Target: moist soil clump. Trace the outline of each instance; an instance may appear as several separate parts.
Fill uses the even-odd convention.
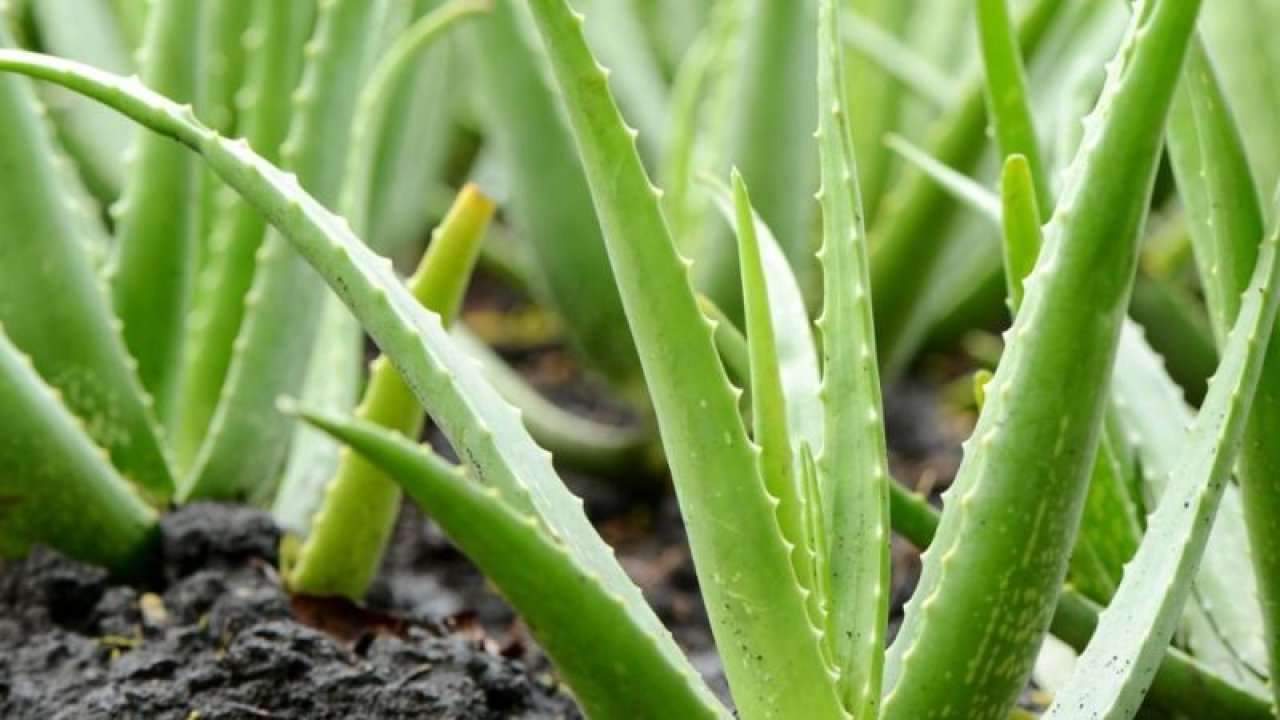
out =
[[[0,566],[0,716],[9,720],[83,718],[214,720],[250,718],[516,718],[541,719],[582,717],[543,661],[521,662],[495,652],[496,644],[475,628],[465,631],[436,619],[385,615],[328,600],[289,599],[275,571],[278,532],[266,514],[244,508],[195,503],[166,517],[162,530],[163,580],[146,589],[113,582],[104,572],[39,548],[22,561]]]

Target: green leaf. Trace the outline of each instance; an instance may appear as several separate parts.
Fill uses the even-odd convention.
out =
[[[77,559],[102,566],[127,575],[137,575],[150,569],[158,538],[156,516],[112,466],[106,453],[88,437],[85,425],[66,408],[63,395],[42,380],[31,363],[0,329],[0,543],[17,541],[45,543]]]
[[[828,634],[840,670],[843,700],[855,717],[874,717],[879,711],[889,599],[888,471],[872,309],[867,242],[848,112],[837,2],[820,0],[818,28],[818,140],[822,186],[818,195],[823,213],[823,245],[819,255],[823,265],[824,306],[817,325],[822,337],[824,371],[821,392],[824,409],[824,442],[816,464],[829,547],[830,588]]]
[[[1028,95],[1026,74],[1009,6],[1009,0],[978,0],[976,17],[986,78],[986,103],[995,130],[996,144],[1001,157],[1007,160],[1017,154],[1025,159],[1033,187],[1037,209],[1042,213],[1051,212],[1052,196],[1049,189],[1048,176],[1044,169]]]
[[[1110,720],[1127,720],[1135,715],[1148,688],[1155,668],[1175,630],[1184,602],[1189,594],[1221,498],[1243,437],[1280,303],[1275,287],[1280,276],[1280,232],[1271,232],[1263,243],[1256,269],[1223,353],[1223,358],[1158,507],[1148,523],[1147,532],[1117,594],[1100,619],[1095,638],[1082,655],[1066,687],[1060,691],[1046,717],[1052,720],[1067,717],[1089,717]]]
[[[38,114],[38,104],[30,84],[18,78],[2,78],[0,90],[0,166],[8,169],[5,186],[0,198],[0,320],[12,342],[30,356],[40,374],[63,393],[68,409],[83,420],[93,441],[107,449],[122,474],[160,500],[173,494],[173,476],[145,395],[137,379],[118,333],[118,322],[110,312],[108,297],[92,267],[89,239],[82,233],[88,222],[65,204],[66,197],[75,197],[66,184],[65,168],[58,168],[56,146]],[[0,45],[6,44],[7,34],[0,27]]]
[[[158,417],[168,428],[176,412],[183,334],[190,306],[198,245],[201,175],[198,160],[169,140],[137,127],[121,199],[112,209],[116,225],[115,253],[108,275],[114,310],[122,322],[125,344],[136,361],[140,381],[155,399]],[[202,5],[185,0],[159,0],[152,8],[142,49],[140,73],[143,82],[178,102],[191,103],[198,94],[202,56],[199,42],[191,42],[201,24]]]
[[[1263,263],[1256,240],[1263,232],[1264,218],[1245,145],[1233,110],[1255,111],[1256,106],[1230,104],[1226,92],[1205,50],[1197,44],[1190,53],[1179,98],[1169,129],[1170,154],[1181,194],[1185,199],[1196,263],[1215,330],[1221,346],[1225,329],[1253,296],[1244,284],[1252,266]],[[1275,513],[1280,511],[1275,491],[1275,479],[1280,471],[1280,454],[1273,439],[1280,436],[1280,342],[1269,346],[1240,457],[1239,480],[1267,642],[1271,671],[1280,666],[1280,553],[1274,546],[1280,539]],[[1256,665],[1264,659],[1240,646],[1256,638],[1256,621],[1249,603],[1227,602],[1222,609],[1213,613],[1214,600],[1228,600],[1220,596],[1206,602],[1212,620],[1220,619],[1229,648]],[[1221,585],[1237,599],[1248,584],[1223,572]],[[1216,537],[1238,529],[1229,496],[1225,522],[1219,521]],[[1225,569],[1226,560],[1211,551],[1209,558]],[[1255,632],[1242,635],[1232,631],[1253,625]],[[1272,682],[1273,690],[1280,699],[1280,684]],[[1242,537],[1236,536],[1237,548],[1244,545]]]
[[[1025,279],[1033,269],[1039,254],[1042,241],[1040,207],[1047,207],[1052,203],[1037,203],[1036,185],[1031,165],[1025,156],[1015,154],[1009,156],[1005,162],[1001,184],[1001,209],[1005,272],[1010,308],[1015,313],[1022,303]]]
[[[907,172],[887,197],[872,229],[872,286],[876,295],[875,310],[879,352],[884,376],[891,380],[900,374],[926,335],[931,318],[926,314],[926,287],[932,276],[931,270],[940,264],[948,234],[943,230],[951,223],[954,209],[946,193],[924,174]],[[986,122],[983,85],[977,76],[967,83],[954,109],[930,133],[928,153],[950,167],[970,170],[981,157]],[[1059,0],[1038,0],[1018,25],[1018,40],[1024,56],[1031,57],[1066,4]],[[964,275],[963,283],[973,285],[972,275]]]
[[[1200,4],[1193,1],[1140,4],[1093,116],[1055,215],[1045,230],[1045,248],[1027,284],[1024,304],[1007,336],[1007,350],[988,389],[988,397],[952,488],[937,539],[927,552],[919,588],[908,605],[902,630],[890,650],[885,720],[936,717],[945,709],[957,717],[1001,718],[1015,702],[1025,683],[1055,606],[1084,503],[1106,405],[1106,386],[1137,262],[1138,246],[1161,149],[1160,134]],[[1020,591],[991,593],[1017,577]],[[968,658],[956,668],[954,658]]]
[[[297,395],[305,375],[297,370],[310,358],[323,303],[324,288],[305,263],[280,236],[270,232],[260,248],[252,286],[245,300],[245,315],[232,346],[233,353],[205,439],[191,467],[186,498],[263,498],[273,490],[287,447],[291,424],[277,412],[274,402],[279,395]],[[281,151],[282,165],[296,173],[304,188],[329,207],[338,206],[354,114],[354,102],[367,77],[373,45],[388,0],[340,0],[322,5],[301,85],[294,95],[293,122]]]
[[[820,631],[809,623],[801,587],[791,565],[772,499],[757,476],[755,456],[738,413],[736,396],[728,382],[662,214],[658,194],[642,166],[631,135],[609,93],[606,74],[594,60],[583,38],[582,21],[563,0],[530,0],[573,128],[604,231],[606,243],[649,386],[714,632],[739,711],[745,716],[840,717],[842,713],[832,676],[822,659]],[[716,520],[733,516],[733,524]]]
[[[125,151],[131,141],[133,129],[127,120],[105,108],[60,89],[51,88],[45,98],[62,146],[73,159],[80,176],[99,201],[109,203],[117,198],[123,183]],[[48,53],[91,64],[117,73],[126,74],[133,71],[132,49],[128,46],[108,0],[45,0],[29,5],[39,31],[42,48]]]
[[[768,491],[778,502],[779,527],[784,537],[792,546],[790,553],[796,576],[804,587],[811,623],[820,627],[825,621],[824,607],[829,598],[818,593],[814,581],[814,555],[811,543],[813,529],[805,512],[805,491],[798,472],[800,463],[793,447],[773,313],[761,242],[758,237],[756,219],[745,182],[736,169],[732,174],[732,196],[739,247],[749,358],[753,441],[761,447],[757,462],[759,475]]]
[[[260,214],[231,190],[218,186],[218,213],[215,217],[196,285],[188,331],[186,335],[180,413],[174,424],[172,444],[180,466],[189,470],[207,436],[233,356],[233,344],[246,311],[246,298],[254,279],[267,224]],[[279,160],[280,146],[288,132],[293,102],[291,96],[302,68],[303,23],[305,3],[289,0],[255,5],[255,22],[264,42],[249,58],[242,98],[247,101],[238,119],[238,131],[257,152],[273,162]],[[219,4],[230,8],[234,3]]]

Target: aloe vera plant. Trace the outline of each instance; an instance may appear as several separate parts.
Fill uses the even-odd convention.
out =
[[[1272,717],[1269,671],[1240,645],[1264,632],[1241,618],[1274,618],[1276,568],[1272,557],[1274,422],[1277,231],[1265,222],[1259,181],[1196,31],[1197,0],[1139,1],[1060,188],[1052,184],[1040,148],[1010,7],[1000,0],[978,2],[987,83],[958,110],[946,149],[958,147],[985,99],[998,130],[1002,196],[930,166],[917,183],[950,182],[1000,224],[1012,328],[941,514],[894,483],[888,472],[878,339],[877,321],[918,312],[898,306],[883,314],[858,162],[858,106],[850,101],[841,6],[834,0],[788,5],[815,45],[814,98],[797,118],[816,117],[816,136],[796,153],[817,155],[818,205],[755,212],[752,174],[730,172],[731,187],[709,191],[733,225],[744,333],[698,293],[681,243],[583,23],[567,0],[524,0],[504,6],[530,14],[559,103],[524,98],[554,143],[571,139],[577,156],[556,172],[582,181],[605,254],[678,496],[704,599],[737,714],[746,718],[1007,718],[1015,709],[1050,631],[1082,652],[1048,717]],[[272,150],[226,136],[259,132],[282,142],[280,117],[214,129],[180,99],[92,66],[20,50],[0,50],[0,70],[28,74],[104,103],[194,154],[140,161],[131,172],[149,180],[171,170],[224,183],[244,203],[234,216],[260,266],[232,268],[249,297],[237,345],[222,348],[227,379],[197,452],[171,460],[159,426],[184,417],[168,386],[128,360],[139,346],[118,336],[90,255],[74,245],[90,223],[57,203],[67,178],[23,80],[0,78],[0,116],[15,133],[0,144],[32,178],[29,202],[0,208],[59,241],[35,250],[11,239],[0,250],[44,255],[73,291],[44,304],[5,256],[13,299],[0,339],[1,549],[43,542],[124,571],[145,563],[156,515],[150,499],[264,492],[274,480],[291,414],[350,446],[340,465],[286,489],[322,511],[298,524],[309,535],[288,575],[298,590],[360,595],[376,563],[401,488],[433,517],[517,608],[591,717],[729,717],[593,528],[516,409],[447,327],[494,206],[464,190],[415,279],[405,285],[385,258],[358,238],[370,232],[367,143],[347,102],[366,78],[386,78],[370,47],[394,17],[385,4],[339,1],[321,6],[290,145]],[[1219,344],[1220,364],[1185,441],[1169,441],[1169,423],[1191,413],[1125,316],[1170,114],[1169,141]],[[277,402],[314,354],[306,337],[272,358],[262,337],[284,322],[316,327],[320,279],[382,351],[360,410]],[[891,527],[927,549],[922,577],[896,638],[887,649]],[[779,212],[821,212],[821,316],[811,323],[797,251],[808,242],[802,222],[778,222]],[[1252,541],[1260,606],[1221,608],[1233,578],[1229,556],[1246,557]],[[63,348],[22,327],[32,314],[73,316],[88,339]],[[415,441],[425,410],[461,459],[455,466]],[[455,0],[419,20],[427,25],[478,13],[481,4]],[[947,193],[920,184],[907,212],[914,224]],[[263,17],[287,44],[299,19],[273,6]],[[1061,4],[1039,2],[1023,30],[1043,33]],[[151,14],[146,38],[170,40],[179,18]],[[889,372],[898,372],[911,338],[891,341]],[[83,386],[119,397],[108,418]],[[524,132],[499,112],[488,119],[500,134]],[[78,364],[95,372],[92,385],[57,369]],[[502,85],[501,56],[487,70],[489,91]],[[250,208],[279,234],[251,232]],[[1238,450],[1242,493],[1231,483]],[[266,83],[269,63],[248,74]],[[231,453],[254,432],[249,453]],[[76,505],[94,511],[68,521]],[[538,187],[518,190],[536,204]],[[192,172],[197,155],[210,174]]]

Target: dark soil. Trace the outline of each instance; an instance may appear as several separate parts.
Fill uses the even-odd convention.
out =
[[[113,583],[101,572],[41,549],[0,572],[0,716],[9,720],[83,718],[215,720],[249,718],[577,718],[581,716],[544,666],[535,669],[497,654],[483,634],[436,623],[372,613],[330,601],[289,601],[274,571],[278,534],[268,517],[254,510],[197,504],[168,516],[163,531],[165,583],[151,592]],[[313,626],[340,627],[339,637]]]

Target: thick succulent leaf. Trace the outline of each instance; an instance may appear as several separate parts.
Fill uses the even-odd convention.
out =
[[[217,185],[219,210],[211,228],[206,257],[202,260],[185,341],[180,414],[175,424],[173,444],[180,466],[190,467],[206,437],[232,357],[232,346],[245,311],[245,298],[253,282],[258,253],[267,224],[256,210],[232,191]],[[239,131],[255,150],[273,162],[279,158],[280,146],[288,132],[292,102],[291,95],[301,71],[305,3],[293,0],[259,4],[254,8],[255,22],[264,40],[249,59],[242,96],[245,103],[238,121]]]
[[[579,354],[614,383],[627,398],[644,406],[644,394],[638,359],[606,252],[587,181],[546,73],[545,58],[536,50],[535,39],[525,36],[518,16],[525,11],[520,0],[497,0],[493,12],[469,28],[469,44],[480,89],[480,107],[489,137],[511,182],[513,220],[534,250],[532,255],[551,293],[544,299],[565,321],[569,341]]]
[[[833,676],[822,659],[820,631],[809,623],[802,588],[791,565],[775,511],[776,500],[770,497],[756,473],[755,454],[738,414],[737,397],[726,380],[708,328],[694,297],[686,270],[667,229],[658,195],[639,159],[632,137],[609,93],[606,73],[594,60],[583,38],[582,20],[564,0],[533,0],[529,2],[546,47],[569,115],[603,227],[604,236],[642,362],[684,516],[702,590],[738,709],[744,716],[835,717],[842,715]]]
[[[86,221],[66,205],[65,168],[58,168],[54,143],[40,116],[32,87],[20,78],[2,78],[0,86],[0,167],[6,168],[8,182],[0,200],[0,318],[11,341],[30,356],[44,379],[62,392],[69,409],[84,421],[92,440],[108,450],[114,463],[126,477],[162,499],[173,493],[172,474],[145,395],[134,374],[109,307],[108,295],[95,273],[86,239],[81,233]]]
[[[187,497],[227,498],[264,497],[272,489],[287,449],[290,423],[275,410],[274,401],[278,395],[297,395],[305,375],[297,371],[310,359],[325,294],[321,283],[279,235],[269,232],[258,252],[257,265],[216,408],[209,422],[207,433],[189,473]],[[293,118],[281,155],[283,165],[296,173],[303,186],[329,208],[338,205],[357,97],[366,79],[374,42],[389,0],[339,0],[322,6],[300,87],[294,97]]]
[[[820,452],[823,438],[823,406],[820,399],[821,383],[819,355],[813,329],[799,284],[782,250],[769,228],[758,214],[753,212],[755,232],[768,293],[768,305],[775,337],[775,347],[782,385],[785,390],[786,417],[793,451],[806,442],[814,452]],[[713,183],[710,187],[722,215],[730,222],[735,222],[736,209],[730,189]],[[727,331],[737,331],[732,326],[724,326]],[[717,334],[723,324],[718,322]]]
[[[1264,219],[1245,146],[1221,83],[1204,49],[1196,45],[1191,52],[1169,133],[1170,156],[1187,206],[1193,247],[1210,314],[1221,344],[1223,331],[1253,294],[1243,286],[1251,266],[1262,263],[1255,238],[1261,235]],[[1280,343],[1273,342],[1268,348],[1252,416],[1241,452],[1239,478],[1267,637],[1270,669],[1280,666],[1280,640],[1276,629],[1280,624],[1280,556],[1280,523],[1273,514],[1280,511],[1275,490],[1280,454],[1273,442],[1280,432]],[[1229,617],[1228,626],[1235,626],[1241,615],[1229,607],[1221,611]],[[1246,661],[1258,665],[1261,658],[1248,653]],[[1232,634],[1228,639],[1238,642],[1241,638]],[[1280,687],[1273,682],[1279,697]]]
[[[638,139],[642,153],[647,159],[664,156],[669,113],[669,89],[653,48],[646,37],[636,2],[632,0],[584,0],[579,10],[591,19],[587,26],[588,39],[593,50],[606,65],[617,69],[612,81],[620,108],[640,132]]]
[[[123,183],[124,153],[132,138],[133,129],[127,121],[108,109],[52,87],[45,98],[62,146],[73,159],[86,185],[101,202],[110,202],[117,198]],[[29,5],[40,34],[41,44],[46,52],[124,74],[131,72],[134,66],[129,47],[108,0],[46,0]]]
[[[524,513],[497,489],[485,486],[426,450],[371,423],[308,414],[307,420],[346,442],[393,478],[484,572],[524,618],[542,649],[547,652],[587,713],[598,718],[728,718],[722,707],[708,703],[706,687],[688,668],[670,663],[634,607],[605,583],[590,566],[584,565],[565,539],[548,530],[538,516]]]
[[[1263,202],[1266,194],[1280,182],[1280,134],[1275,131],[1276,118],[1280,115],[1280,50],[1272,40],[1271,31],[1280,21],[1280,8],[1268,0],[1220,0],[1206,5],[1201,29],[1209,56],[1220,73],[1223,94],[1236,118],[1252,172]],[[1247,274],[1239,279],[1241,288],[1247,279]]]
[[[1280,303],[1276,288],[1280,273],[1279,236],[1273,232],[1263,243],[1254,275],[1224,349],[1222,360],[1157,509],[1149,521],[1146,534],[1132,563],[1126,567],[1123,584],[1099,621],[1095,637],[1081,657],[1066,687],[1058,694],[1046,717],[1051,719],[1085,717],[1113,720],[1127,720],[1135,715],[1148,688],[1156,666],[1176,628],[1183,604],[1188,596],[1225,486],[1230,482],[1231,469],[1243,437]]]
[[[828,633],[839,668],[844,701],[855,717],[875,717],[879,709],[889,597],[888,467],[869,278],[867,242],[845,90],[838,7],[834,0],[820,0],[818,27],[818,142],[820,161],[823,245],[819,256],[823,267],[824,305],[817,326],[822,335],[823,371],[821,398],[824,408],[824,442],[816,464],[829,548],[830,599]]]
[[[62,394],[45,383],[31,363],[0,329],[0,544],[18,542],[47,544],[82,561],[98,564],[124,574],[136,574],[146,570],[156,549],[157,532],[156,516],[112,466],[108,455],[89,438],[84,423],[68,411]]]
[[[336,470],[324,490],[325,497],[288,580],[293,591],[317,595],[340,595],[360,600],[377,574],[399,510],[401,492],[394,482],[365,458],[344,453]],[[439,315],[447,326],[459,311],[487,227],[496,206],[473,186],[466,186],[435,233],[415,275],[407,283],[412,294],[424,307]],[[408,438],[418,438],[424,423],[423,411],[407,384],[384,356],[374,361],[370,378],[355,417],[389,429]]]
[[[1239,686],[1181,651],[1171,647],[1167,649],[1155,674],[1149,698],[1154,704],[1174,714],[1182,713],[1190,717],[1209,717],[1219,714],[1229,717],[1253,720],[1266,720],[1272,716],[1270,701],[1264,694],[1251,688]],[[926,548],[931,544],[940,520],[939,514],[924,498],[894,483],[891,487],[891,510],[894,529],[918,547]],[[1053,634],[1080,652],[1086,647],[1096,627],[1101,607],[1069,588],[1064,588],[1055,612],[1051,628]]]
[[[1105,410],[1106,388],[1136,266],[1139,241],[1161,149],[1159,138],[1200,4],[1193,2],[1140,3],[1074,164],[1056,214],[1047,227],[1045,249],[1026,285],[1026,299],[1007,338],[1007,350],[988,389],[988,399],[969,443],[934,545],[926,553],[920,586],[908,605],[904,625],[890,652],[885,719],[939,717],[944,711],[972,719],[1002,717],[1024,686],[1055,605],[1082,509]],[[1021,588],[1017,593],[991,593],[1015,577]],[[957,657],[969,658],[960,674],[951,665]],[[953,682],[936,682],[950,670]]]
[[[252,0],[221,0],[204,4],[200,36],[205,46],[207,61],[203,66],[203,86],[195,108],[218,132],[244,134],[244,129],[239,123],[237,93],[248,84],[252,69],[254,50],[246,41],[246,32],[252,27],[263,33],[268,33],[260,23],[264,14]],[[301,3],[294,0],[285,0],[277,4],[297,6]],[[264,44],[275,38],[267,34],[260,36]],[[192,35],[186,38],[191,43]]]
[[[984,85],[988,110],[995,132],[996,145],[1001,157],[1006,159],[1014,155],[1021,155],[1028,164],[1039,211],[1046,214],[1051,210],[1052,200],[1047,174],[1044,169],[1039,144],[1028,95],[1026,73],[1011,16],[1009,0],[977,0],[976,17],[986,78]]]
[[[811,622],[820,628],[825,621],[824,606],[827,601],[814,583],[814,555],[811,543],[814,529],[806,515],[805,488],[802,484],[797,450],[792,441],[791,427],[787,415],[786,387],[781,370],[775,322],[756,219],[745,182],[735,169],[732,175],[732,194],[741,273],[749,359],[752,429],[753,440],[760,446],[758,461],[759,475],[771,495],[777,499],[779,526],[786,540],[792,545],[790,552],[796,575],[805,589]]]
[[[1195,606],[1189,607],[1185,643],[1194,654],[1236,682],[1247,684],[1256,680],[1240,663],[1260,667],[1266,663],[1266,647],[1258,632],[1261,609],[1257,602],[1258,589],[1247,558],[1241,550],[1249,545],[1239,487],[1232,485],[1225,489],[1194,590]],[[1131,322],[1123,329],[1111,389],[1117,425],[1139,458],[1148,506],[1154,507],[1165,491],[1176,460],[1186,442],[1186,431],[1194,418],[1178,387],[1170,380],[1159,355],[1144,341],[1141,329]]]
[[[1107,423],[1094,465],[1079,535],[1070,562],[1070,582],[1092,599],[1105,603],[1118,584],[1123,566],[1132,556],[1141,534],[1141,506],[1132,490],[1132,475],[1125,462],[1130,450],[1117,427]],[[1010,308],[1015,314],[1021,304],[1025,277],[1032,269],[1038,257],[1042,240],[1040,221],[1028,165],[1020,155],[1011,156],[1006,163],[1000,199],[975,182],[946,167],[912,147],[904,156],[962,200],[1001,227],[1005,258],[1005,273]],[[1118,351],[1120,355],[1142,351],[1125,340],[1129,333],[1123,333]],[[1129,378],[1117,370],[1115,384],[1124,385]],[[1167,379],[1162,367],[1158,372]]]
[[[1041,216],[1039,208],[1043,206],[1037,200],[1036,186],[1031,164],[1025,156],[1015,154],[1007,158],[1002,176],[1000,202],[1005,274],[1010,306],[1014,312],[1020,307],[1024,293],[1024,281],[1034,267],[1040,251],[1041,241]]]
[[[377,251],[392,254],[418,245],[425,231],[439,215],[449,195],[444,185],[460,135],[458,124],[459,116],[466,108],[466,94],[451,91],[453,80],[464,67],[464,57],[457,43],[450,42],[438,51],[419,54],[391,91],[393,98],[380,122],[379,143],[374,152],[379,161],[369,189],[370,223],[367,241]],[[435,3],[418,0],[420,20],[433,10]],[[428,202],[423,198],[439,198]]]
[[[198,151],[226,183],[244,194],[274,223],[308,262],[344,300],[400,372],[475,477],[503,495],[512,510],[523,515],[533,514],[614,594],[621,596],[667,662],[691,678],[695,676],[677,647],[588,521],[580,503],[554,474],[548,455],[531,441],[513,408],[502,400],[484,378],[479,367],[450,341],[439,317],[424,309],[400,282],[387,261],[372,252],[350,233],[343,221],[302,190],[295,179],[272,166],[242,143],[230,142],[198,123],[189,112],[135,83],[85,66],[20,51],[0,51],[0,69],[24,72],[63,85],[104,102],[150,128],[174,138]],[[716,706],[708,691],[699,690],[709,709]]]
[[[409,71],[414,69],[417,58],[460,21],[490,9],[490,0],[456,0],[446,3],[416,21],[398,37],[393,45],[385,51],[371,71],[357,101],[357,109],[352,124],[351,146],[347,156],[347,169],[345,173],[340,208],[355,232],[362,237],[368,236],[371,230],[370,195],[379,156],[378,151],[384,120],[396,96],[395,91]]]
[[[112,209],[116,224],[115,252],[108,276],[113,306],[122,323],[125,345],[137,362],[137,372],[144,387],[153,395],[160,420],[168,427],[176,410],[183,332],[190,305],[198,245],[201,167],[197,158],[167,139],[137,127],[121,199]],[[185,0],[159,0],[152,8],[140,57],[142,82],[180,103],[192,103],[197,96],[202,63],[201,44],[190,39],[197,34],[202,14],[202,5]]]

